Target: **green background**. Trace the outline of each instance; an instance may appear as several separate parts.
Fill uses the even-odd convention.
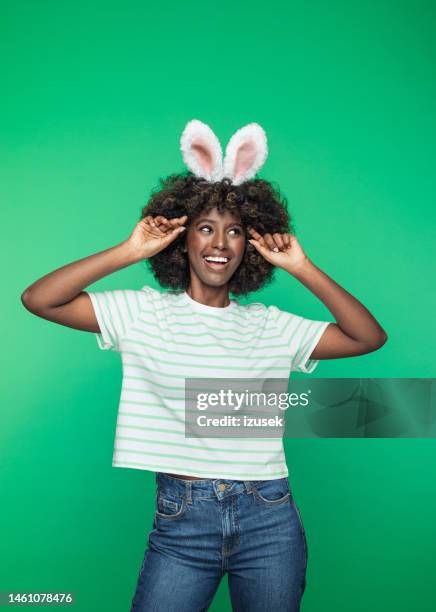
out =
[[[236,129],[255,120],[267,131],[270,154],[259,176],[277,183],[287,198],[300,241],[313,262],[365,304],[390,335],[383,349],[362,357],[320,362],[315,377],[434,377],[434,280],[431,276],[435,191],[435,5],[431,2],[220,2],[67,2],[5,1],[1,8],[2,99],[0,151],[2,218],[2,301],[1,546],[0,591],[75,591],[78,611],[128,611],[154,513],[154,473],[110,467],[122,373],[119,354],[100,352],[93,335],[53,324],[28,313],[19,302],[22,291],[36,279],[61,266],[119,243],[129,235],[158,177],[184,169],[179,148],[180,132],[192,117],[209,123],[224,145]],[[301,439],[285,441],[290,480],[308,534],[309,562],[302,612],[435,610],[436,493],[434,440]],[[326,308],[294,278],[279,270],[274,284],[250,298],[311,318],[333,320]],[[146,283],[157,287],[141,263],[99,281],[91,289],[139,288]],[[230,610],[225,578],[210,610]]]

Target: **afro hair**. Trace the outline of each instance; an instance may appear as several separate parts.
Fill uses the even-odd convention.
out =
[[[186,229],[201,214],[215,208],[220,212],[228,211],[236,217],[246,230],[246,244],[244,256],[239,266],[229,281],[229,293],[242,296],[256,291],[271,282],[273,278],[274,266],[265,260],[262,256],[247,240],[252,237],[247,233],[247,227],[253,227],[262,235],[266,233],[288,233],[293,231],[287,208],[287,201],[270,182],[260,179],[253,179],[236,186],[227,178],[214,182],[207,181],[194,175],[190,171],[182,174],[174,174],[159,180],[159,187],[153,191],[149,200],[142,210],[141,219],[148,215],[155,216],[161,215],[168,219],[187,215]],[[186,231],[163,250],[147,260],[147,264],[161,286],[174,291],[188,290],[190,282],[190,273],[188,257],[184,249],[186,238]]]

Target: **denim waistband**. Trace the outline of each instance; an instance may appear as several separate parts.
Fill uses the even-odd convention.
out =
[[[252,480],[212,479],[204,479],[186,480],[167,475],[161,472],[156,472],[156,483],[161,491],[164,493],[186,498],[188,504],[194,498],[203,498],[201,499],[216,498],[221,499],[229,495],[238,494],[243,492],[250,493],[254,487],[268,481],[260,480]],[[276,479],[274,481],[287,480],[287,477]]]

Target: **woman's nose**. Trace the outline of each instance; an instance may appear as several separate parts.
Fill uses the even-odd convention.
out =
[[[221,232],[217,231],[214,236],[213,245],[214,247],[222,249],[226,247],[227,245],[227,238],[225,232]]]

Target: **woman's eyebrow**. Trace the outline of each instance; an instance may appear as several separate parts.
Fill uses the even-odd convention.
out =
[[[208,222],[214,224],[216,223],[216,221],[212,219],[206,218],[201,218],[195,223],[196,225],[202,222]],[[236,225],[240,226],[242,229],[243,225],[239,222],[234,222],[227,224],[227,226],[225,227]]]

